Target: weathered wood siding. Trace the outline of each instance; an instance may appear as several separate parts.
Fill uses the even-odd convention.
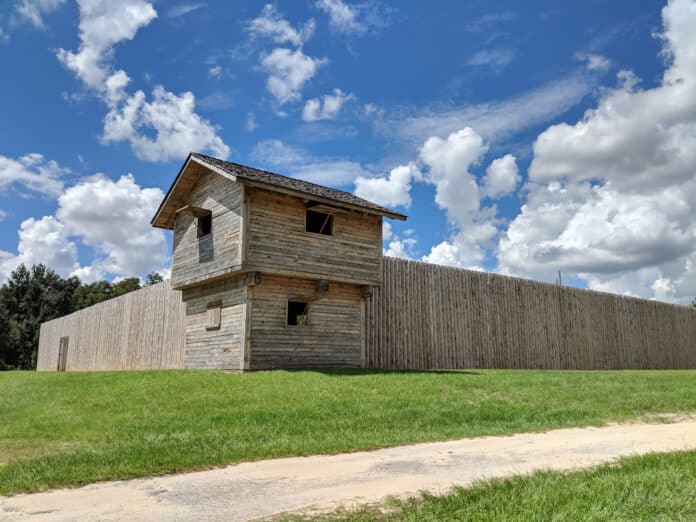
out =
[[[170,288],[169,282],[164,282],[115,298],[41,325],[37,362],[37,369],[41,371],[56,371],[58,363],[58,356],[61,337],[68,337],[68,347],[66,365],[66,371],[171,369],[184,368],[185,322],[184,305],[181,299],[181,293]]]
[[[611,369],[645,369],[696,368],[696,311],[686,307],[548,284],[523,279],[388,258],[384,258],[384,286],[375,290],[366,303],[366,363],[368,367],[390,369],[467,368]]]
[[[212,211],[212,233],[198,239],[197,234],[197,218],[188,214],[180,213],[175,220],[172,261],[172,287],[179,288],[238,269],[241,263],[240,250],[241,217],[243,210],[243,186],[214,172],[206,171],[201,173],[185,204]]]
[[[250,326],[250,369],[285,368],[361,367],[361,298],[359,288],[354,285],[331,283],[327,293],[318,293],[316,281],[285,278],[263,275],[259,285],[251,287],[253,293]],[[303,326],[287,326],[287,303],[288,299],[306,299],[310,301],[308,324]]]
[[[185,367],[195,369],[230,369],[239,370],[244,342],[244,320],[247,303],[247,291],[246,280],[243,276],[195,287],[183,291],[183,298],[186,304],[186,338]],[[206,312],[208,304],[220,302],[221,307],[220,328],[210,330],[206,328]]]
[[[381,280],[381,217],[355,212],[338,212],[334,214],[334,236],[326,236],[305,231],[305,204],[301,199],[259,189],[250,190],[248,200],[248,216],[247,263],[252,269],[267,273],[299,277],[322,278],[336,281],[379,284]]]

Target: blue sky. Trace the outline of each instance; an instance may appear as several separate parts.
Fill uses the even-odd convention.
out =
[[[384,247],[387,254],[552,281],[560,269],[565,281],[579,286],[685,303],[696,294],[696,100],[696,2],[583,1],[579,2],[397,2],[329,0],[282,2],[47,0],[14,0],[0,6],[0,56],[6,80],[0,84],[0,279],[19,263],[45,262],[60,272],[89,280],[167,271],[171,236],[149,227],[149,219],[190,149],[341,188],[409,213],[409,221],[387,224]]]

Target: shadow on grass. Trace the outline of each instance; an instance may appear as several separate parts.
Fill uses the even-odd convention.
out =
[[[377,375],[407,375],[411,374],[416,375],[428,374],[441,375],[449,374],[456,375],[483,375],[482,372],[470,370],[395,370],[373,369],[313,369],[292,369],[282,370],[291,373],[317,373],[329,376],[354,376]]]

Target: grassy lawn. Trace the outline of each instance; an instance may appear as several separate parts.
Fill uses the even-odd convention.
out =
[[[664,413],[696,412],[696,371],[601,372],[485,371],[395,373],[381,372],[262,372],[246,374],[194,371],[163,372],[63,373],[0,372],[0,495],[64,486],[74,486],[100,480],[129,478],[210,467],[240,461],[283,456],[341,452],[418,442],[596,424]]]
[[[521,476],[481,483],[469,489],[456,488],[451,494],[440,496],[424,495],[420,498],[388,502],[380,506],[368,506],[353,512],[341,512],[313,517],[285,517],[289,522],[302,520],[359,522],[374,521],[437,521],[450,520],[473,521],[551,521],[575,521],[696,520],[696,452],[677,452],[627,458],[615,463],[588,470],[569,473],[543,471],[529,476]]]

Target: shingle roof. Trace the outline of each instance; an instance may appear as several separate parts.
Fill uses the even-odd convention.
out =
[[[255,168],[226,161],[202,154],[192,152],[191,156],[222,170],[234,176],[243,182],[247,181],[301,193],[338,203],[371,210],[392,218],[406,220],[406,215],[378,205],[347,192]]]

